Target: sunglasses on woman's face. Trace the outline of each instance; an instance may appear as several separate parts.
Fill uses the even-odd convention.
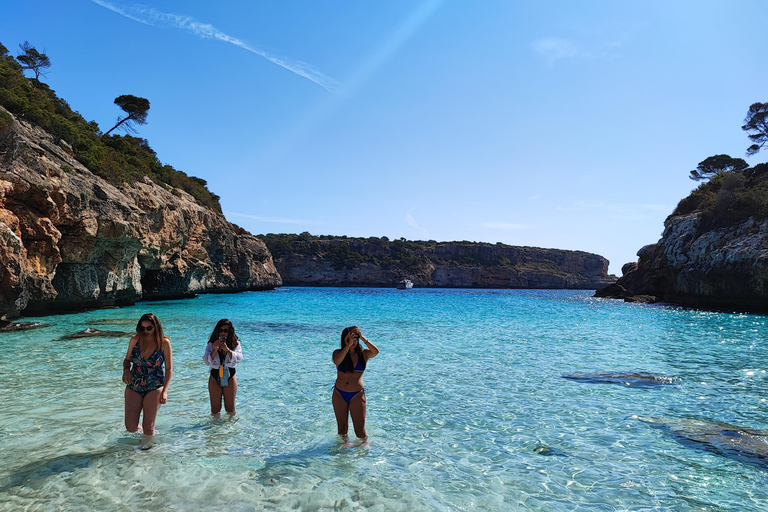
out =
[[[138,332],[151,332],[154,328],[153,324],[148,326],[139,326],[138,328]]]
[[[229,328],[219,328],[219,330],[217,331],[222,332],[228,333],[230,332]]]

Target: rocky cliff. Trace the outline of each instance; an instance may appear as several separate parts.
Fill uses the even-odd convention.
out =
[[[657,243],[643,247],[638,253],[638,261],[623,266],[623,275],[615,285],[599,291],[595,295],[628,300],[665,301],[686,306],[768,311],[768,182],[768,165],[762,164],[741,173],[723,173],[699,188],[680,203],[675,212],[666,219],[662,236]]]
[[[276,265],[285,285],[312,286],[371,286],[392,287],[403,278],[408,278],[418,287],[594,289],[603,287],[615,281],[615,277],[607,275],[608,261],[600,256],[584,252],[467,242],[440,243],[436,242],[416,242],[373,238],[367,239],[332,238],[324,237],[311,239],[304,235],[292,235],[293,240],[286,239],[286,235],[267,235],[263,237],[274,256]]]
[[[645,296],[646,301],[664,301],[692,307],[734,308],[750,310],[768,311],[768,221],[749,218],[733,226],[702,231],[699,226],[702,221],[700,213],[672,216],[666,220],[662,237],[657,243],[643,247],[638,253],[638,262],[623,266],[624,273],[613,288],[598,291],[596,295],[633,300],[637,296]]]
[[[1,133],[0,170],[0,314],[8,318],[115,305],[127,305],[141,299],[160,299],[203,293],[270,289],[283,283],[263,242],[228,221],[220,214],[200,205],[188,193],[168,185],[159,185],[148,178],[118,187],[93,174],[75,159],[69,146],[39,128],[14,118],[12,124]],[[0,112],[7,120],[8,111],[0,107]]]

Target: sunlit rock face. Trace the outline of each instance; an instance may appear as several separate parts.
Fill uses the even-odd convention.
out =
[[[263,242],[226,220],[222,215],[196,203],[193,197],[180,190],[157,184],[148,179],[118,188],[95,175],[72,157],[71,149],[39,128],[15,119],[12,128],[15,139],[13,150],[0,157],[0,314],[13,318],[20,315],[41,314],[133,303],[140,299],[158,299],[193,295],[199,293],[271,289],[283,283]]]
[[[620,278],[617,284],[624,287],[630,294],[654,296],[661,300],[688,306],[724,308],[739,308],[764,311],[768,309],[768,221],[759,221],[749,218],[735,225],[709,230],[699,230],[700,216],[697,212],[684,215],[674,215],[667,218],[662,238],[655,244],[642,248],[638,253],[638,265],[626,267],[628,271]]]

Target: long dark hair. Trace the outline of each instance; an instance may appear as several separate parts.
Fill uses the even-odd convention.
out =
[[[227,345],[230,350],[234,350],[239,344],[239,339],[235,333],[234,327],[231,321],[225,318],[218,321],[209,339],[209,343],[213,343],[218,340],[219,336],[219,329],[224,326],[228,326],[229,330],[226,342]]]
[[[348,352],[339,366],[339,371],[346,373],[354,372],[354,367],[350,353]],[[363,351],[360,345],[359,338],[355,351],[358,357],[358,361],[364,371],[366,367],[366,360],[364,356]],[[357,328],[355,325],[344,329],[341,334],[341,349],[343,349],[345,345],[345,338],[349,333]]]
[[[142,315],[137,323],[136,331],[139,335],[143,334],[143,330],[139,330],[142,322],[150,322],[154,325],[153,335],[156,346],[156,350],[162,350],[163,344],[165,338],[162,326],[158,318],[152,313],[149,313]]]

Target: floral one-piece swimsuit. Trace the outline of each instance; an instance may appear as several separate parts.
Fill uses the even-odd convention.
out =
[[[161,350],[154,351],[146,360],[141,357],[139,342],[134,345],[130,360],[133,364],[133,368],[130,382],[128,388],[139,393],[143,396],[150,392],[160,388],[164,386],[164,372],[163,368],[164,358]]]

